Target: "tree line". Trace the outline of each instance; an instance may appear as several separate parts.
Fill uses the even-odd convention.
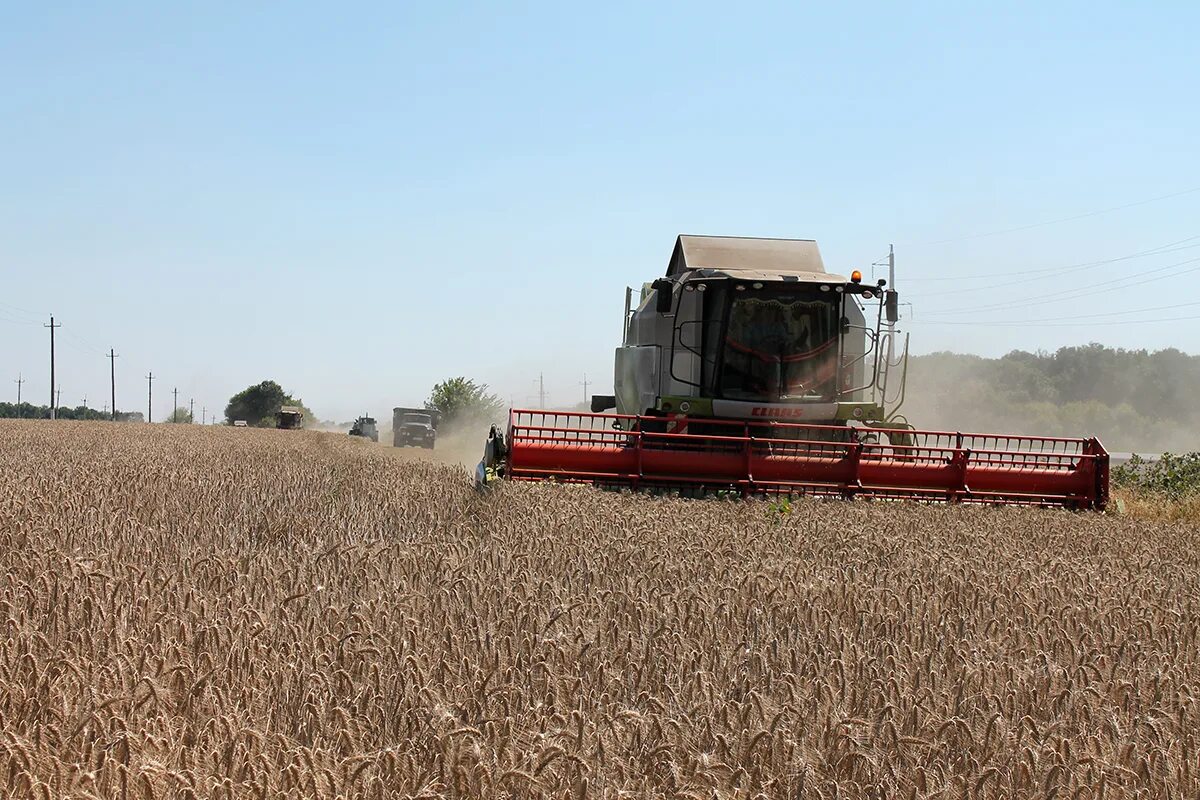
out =
[[[0,402],[0,418],[51,419],[51,408],[47,405],[38,405],[25,402],[19,403]],[[60,406],[55,409],[55,415],[58,419],[77,420],[112,420],[112,413],[80,405],[75,408]],[[116,421],[123,422],[144,422],[144,415],[140,412],[117,412]]]
[[[1172,348],[1157,351],[1120,349],[1093,344],[1042,352],[1013,351],[996,359],[942,352],[910,358],[906,398],[902,411],[916,427],[953,430],[1098,437],[1110,451],[1175,452],[1200,449],[1200,405],[1194,401],[1200,391],[1200,358]]]
[[[504,410],[502,401],[488,390],[488,386],[461,376],[440,382],[434,386],[424,404],[425,408],[438,411],[443,421],[452,425],[466,419],[499,416]],[[227,424],[241,419],[255,427],[275,427],[279,410],[286,405],[301,408],[307,421],[314,421],[316,417],[303,401],[291,395],[277,381],[265,380],[233,395],[224,411]],[[18,403],[0,402],[0,418],[50,419],[50,407],[26,402]],[[75,408],[61,407],[56,408],[56,418],[70,420],[109,420],[112,416],[107,410],[103,411],[81,405]],[[193,419],[188,407],[179,407],[162,418],[163,422],[191,423]],[[116,421],[131,422],[145,422],[141,411],[117,412]]]
[[[1097,436],[1111,451],[1178,452],[1200,450],[1200,358],[1172,348],[1157,351],[1120,349],[1091,344],[1036,352],[1016,350],[997,358],[941,352],[910,358],[904,414],[917,428],[1062,436]],[[464,377],[453,377],[434,385],[423,406],[439,412],[444,425],[499,419],[506,405],[485,385]],[[227,423],[243,419],[251,426],[274,427],[281,406],[300,406],[309,422],[317,420],[310,409],[271,379],[237,392],[224,410]],[[0,402],[0,418],[49,419],[49,406]],[[61,419],[109,419],[109,413],[81,406],[56,409]],[[186,409],[179,409],[163,421],[191,421]],[[120,412],[120,421],[144,421],[142,412]]]

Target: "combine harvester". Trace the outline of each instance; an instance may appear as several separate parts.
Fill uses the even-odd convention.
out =
[[[493,425],[476,478],[483,485],[497,478],[578,483],[685,494],[810,495],[1032,505],[1103,510],[1109,497],[1109,456],[1097,439],[915,430],[899,412],[904,400],[908,342],[897,340],[898,295],[885,279],[868,285],[856,269],[848,278],[827,272],[814,240],[678,236],[665,276],[643,286],[636,309],[627,288],[622,344],[616,351],[614,396],[593,396],[590,413],[511,409],[506,432]]]
[[[369,416],[364,415],[356,419],[349,432],[350,436],[367,438],[374,442],[378,442],[379,438],[377,425],[375,419]]]

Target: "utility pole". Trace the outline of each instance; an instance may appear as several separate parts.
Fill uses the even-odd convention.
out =
[[[539,408],[545,409],[548,393],[545,388],[543,373],[539,373],[537,384],[538,388],[536,395]],[[533,402],[533,396],[526,395],[526,400],[531,403]]]
[[[56,396],[56,407],[61,405],[61,383],[57,389]]]
[[[178,422],[177,416],[178,410],[178,402],[177,398],[178,392],[177,387],[173,389],[173,407],[172,416],[171,420],[173,423]]]
[[[206,425],[207,424],[206,417],[206,407],[202,407],[202,425]]]
[[[14,381],[18,387],[17,408],[18,418],[22,417],[22,411],[21,407],[22,399],[22,386],[24,382],[23,375],[19,372],[19,377]]]
[[[110,352],[107,356],[110,360],[111,394],[112,401],[111,414],[111,418],[114,422],[117,417],[117,413],[115,399],[115,360],[118,356],[113,348],[110,348]]]
[[[583,399],[585,404],[587,404],[589,400],[588,388],[591,384],[588,380],[585,372],[584,378],[581,384],[583,388]]]
[[[86,394],[85,394],[82,399],[82,404],[86,410],[87,407],[87,398]]]
[[[50,419],[56,419],[56,402],[55,389],[56,385],[55,372],[55,329],[63,326],[54,322],[54,317],[50,316],[50,324],[42,326],[50,329],[50,388],[51,392],[50,401]]]
[[[888,266],[888,290],[895,292],[895,266],[894,245],[889,245]],[[889,367],[894,361],[895,322],[889,319],[888,324],[889,333],[888,342],[888,363]]]
[[[148,388],[147,423],[153,423],[152,412],[152,383],[154,379],[152,372],[147,374]]]
[[[194,399],[190,397],[189,402],[189,418],[188,420],[189,424],[194,423]]]

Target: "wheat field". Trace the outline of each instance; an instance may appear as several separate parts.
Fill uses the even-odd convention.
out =
[[[7,421],[0,424],[0,791],[5,798],[513,797],[580,798],[1111,798],[1200,796],[1200,575],[1195,527],[1052,511],[831,502],[781,509],[759,502],[649,499],[563,486],[508,485],[479,496],[459,467],[395,458],[368,443],[329,434],[193,427]]]

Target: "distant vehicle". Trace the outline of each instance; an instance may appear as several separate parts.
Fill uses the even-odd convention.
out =
[[[235,427],[248,427],[248,423],[244,420],[236,420],[231,424]]]
[[[290,406],[282,406],[277,415],[277,428],[289,430],[298,429],[302,428],[303,418],[303,410],[298,407]]]
[[[374,418],[367,416],[360,416],[354,423],[349,432],[349,435],[369,438],[374,442],[378,442],[379,438],[376,422]]]
[[[439,418],[438,412],[424,409],[396,407],[394,411],[393,426],[393,443],[395,447],[415,446],[433,450],[436,440],[436,430]]]

